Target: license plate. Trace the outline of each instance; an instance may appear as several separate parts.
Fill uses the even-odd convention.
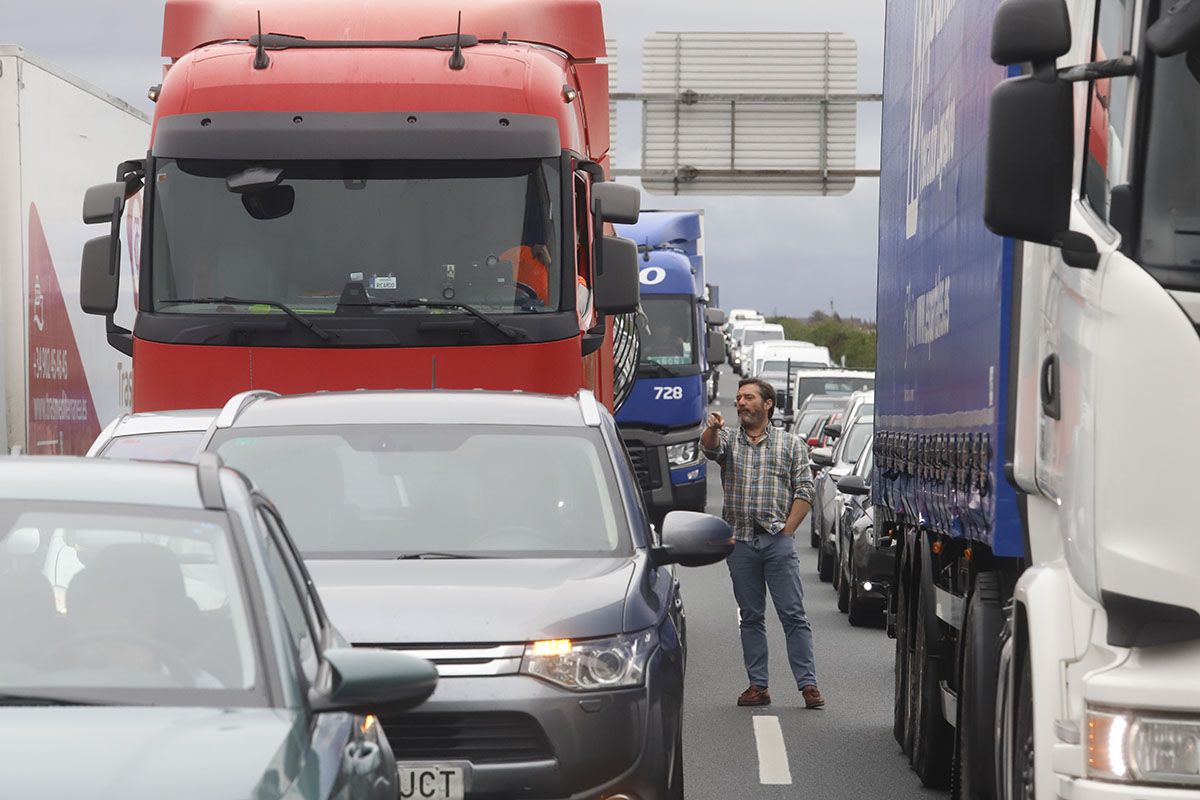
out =
[[[465,800],[464,771],[463,767],[435,764],[398,764],[399,796],[402,800]]]

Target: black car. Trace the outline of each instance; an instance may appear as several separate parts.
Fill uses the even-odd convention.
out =
[[[895,565],[895,541],[890,538],[880,538],[874,524],[873,507],[870,502],[870,482],[873,466],[873,439],[851,472],[839,481],[837,488],[843,496],[842,515],[838,529],[838,568],[840,572],[838,590],[838,609],[848,613],[850,624],[856,626],[880,626],[884,621],[887,599]]]

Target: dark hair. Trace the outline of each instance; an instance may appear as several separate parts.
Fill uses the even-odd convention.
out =
[[[764,402],[770,402],[772,412],[777,406],[777,398],[775,389],[771,384],[759,378],[751,377],[740,380],[738,384],[738,389],[748,385],[753,385],[759,390],[760,396]]]

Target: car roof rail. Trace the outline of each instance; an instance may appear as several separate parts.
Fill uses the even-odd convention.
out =
[[[202,504],[205,510],[220,511],[227,509],[220,485],[220,472],[222,465],[220,457],[216,453],[206,452],[201,453],[197,461],[197,470],[199,489]]]
[[[279,393],[273,391],[260,389],[246,391],[235,395],[228,400],[215,419],[215,428],[227,428],[232,426],[240,414],[250,405],[257,400],[273,397],[281,397]]]
[[[595,396],[590,390],[581,389],[576,393],[584,423],[590,427],[600,427],[602,420],[602,416],[600,410],[600,405]]]

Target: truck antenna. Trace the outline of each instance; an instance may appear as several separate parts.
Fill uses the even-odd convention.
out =
[[[459,71],[465,68],[465,59],[462,52],[461,45],[461,23],[462,13],[460,9],[458,13],[458,22],[455,41],[455,45],[449,61],[449,66],[452,70]]]
[[[258,29],[258,33],[256,43],[256,50],[253,62],[253,68],[257,70],[262,70],[267,68],[271,63],[263,44],[263,40],[261,20],[261,11],[257,11]]]

